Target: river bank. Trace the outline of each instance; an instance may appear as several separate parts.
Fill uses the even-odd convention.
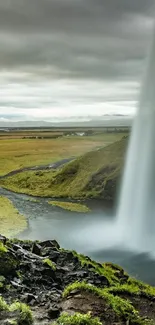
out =
[[[27,220],[27,229],[17,235],[18,239],[31,240],[47,240],[50,238],[56,239],[60,244],[60,245],[66,249],[76,250],[81,253],[88,255],[99,262],[107,261],[115,263],[120,265],[133,276],[150,284],[155,285],[154,277],[155,267],[155,259],[148,253],[131,251],[123,244],[119,245],[120,237],[120,233],[115,224],[115,211],[110,206],[106,205],[101,201],[89,200],[85,202],[92,212],[84,213],[80,213],[68,211],[48,204],[48,199],[40,198],[41,199],[32,198],[26,195],[16,194],[0,188],[0,195],[6,196],[13,204],[20,214],[23,214]]]

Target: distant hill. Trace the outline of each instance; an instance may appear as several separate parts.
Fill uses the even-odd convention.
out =
[[[55,197],[85,198],[101,198],[105,200],[113,201],[116,193],[116,185],[122,172],[125,154],[127,146],[128,138],[124,137],[119,141],[107,146],[103,148],[97,149],[86,154],[69,163],[60,170],[56,172],[51,171],[31,172],[24,172],[14,176],[1,180],[0,185],[1,185],[14,191],[30,194],[38,196]]]
[[[78,120],[59,122],[60,121],[55,122],[37,121],[21,121],[17,122],[9,121],[1,121],[0,119],[0,128],[18,128],[45,127],[101,127],[112,126],[117,127],[121,126],[126,127],[131,127],[133,118],[131,116],[115,115],[105,115],[103,116],[90,118],[86,120],[85,121],[79,118],[76,119]]]

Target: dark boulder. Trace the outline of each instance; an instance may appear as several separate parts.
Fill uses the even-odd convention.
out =
[[[32,253],[37,255],[39,256],[43,255],[41,253],[42,248],[38,243],[34,243],[32,247]]]

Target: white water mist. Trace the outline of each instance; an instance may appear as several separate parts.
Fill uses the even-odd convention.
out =
[[[135,119],[129,144],[124,175],[117,214],[117,223],[120,227],[121,231],[120,237],[127,243],[129,247],[140,250],[152,251],[155,247],[155,32],[151,52],[149,63],[145,80],[142,90],[138,113]]]

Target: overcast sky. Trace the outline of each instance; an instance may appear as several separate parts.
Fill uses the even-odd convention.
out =
[[[136,109],[136,102],[138,98],[140,84],[146,65],[146,59],[153,29],[153,21],[155,14],[155,0],[0,0],[0,119],[26,120],[41,119],[46,120],[67,119],[71,117],[110,114],[133,114]]]

